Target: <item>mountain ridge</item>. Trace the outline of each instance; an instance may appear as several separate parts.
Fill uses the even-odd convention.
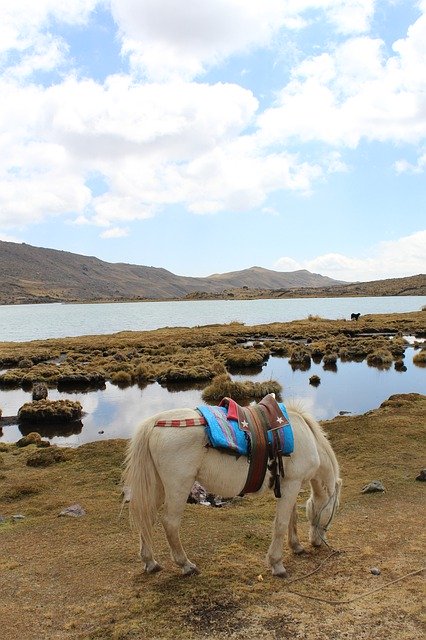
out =
[[[320,290],[335,291],[337,295],[345,295],[340,289],[347,287],[360,287],[359,283],[347,283],[304,270],[289,272],[279,272],[256,266],[247,269],[203,277],[179,276],[161,267],[144,266],[121,262],[117,263],[106,262],[94,256],[86,256],[61,250],[37,247],[24,243],[0,241],[0,271],[1,275],[0,304],[11,304],[45,302],[88,302],[179,299],[185,298],[228,297],[242,298],[259,297],[294,297],[294,293],[302,291],[302,295],[321,295]],[[402,283],[396,285],[396,290],[412,288],[411,284]],[[415,282],[415,289],[422,286],[422,282]],[[397,293],[387,295],[401,295]]]

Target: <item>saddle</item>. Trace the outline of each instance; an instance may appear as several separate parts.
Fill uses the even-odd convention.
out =
[[[241,430],[248,434],[249,450],[249,469],[247,479],[241,494],[259,491],[263,483],[268,468],[271,473],[270,487],[274,489],[274,493],[277,498],[281,497],[280,484],[280,477],[284,478],[284,468],[282,459],[283,455],[290,455],[286,451],[284,440],[285,436],[283,428],[290,423],[272,394],[268,394],[258,404],[245,407],[239,405],[233,400],[229,398],[224,398],[219,405],[227,409],[227,420],[237,420]]]

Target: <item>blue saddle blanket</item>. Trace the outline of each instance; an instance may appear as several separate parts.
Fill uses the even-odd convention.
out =
[[[249,450],[248,434],[240,428],[237,420],[227,418],[227,408],[219,406],[205,406],[203,405],[196,408],[206,420],[206,431],[211,447],[228,450],[238,455],[248,456]],[[289,420],[287,411],[283,403],[278,403],[280,408],[288,423],[278,429],[280,440],[282,444],[281,455],[290,455],[294,449],[294,440],[293,431]],[[272,434],[269,430],[268,435],[268,441],[272,444]]]

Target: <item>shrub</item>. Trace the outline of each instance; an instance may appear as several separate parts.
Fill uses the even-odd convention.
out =
[[[319,376],[315,374],[309,378],[309,383],[313,386],[317,386],[320,384],[321,380]]]

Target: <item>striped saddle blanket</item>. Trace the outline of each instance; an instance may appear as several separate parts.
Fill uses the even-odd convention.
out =
[[[201,413],[206,422],[206,434],[212,447],[227,451],[236,455],[248,456],[250,452],[250,439],[248,430],[243,430],[240,426],[239,418],[234,406],[230,404],[227,406],[198,406],[197,411]],[[281,455],[288,456],[294,451],[294,440],[292,428],[284,403],[277,403],[283,417],[282,424],[277,426],[270,424],[271,428],[268,432],[268,441],[272,446],[274,438],[275,445],[278,441],[278,449]]]
[[[281,497],[280,482],[284,475],[283,456],[288,456],[294,451],[294,441],[293,432],[285,405],[277,402],[273,394],[268,394],[256,405],[242,407],[230,398],[224,398],[219,406],[197,406],[198,417],[183,419],[159,419],[154,426],[169,427],[188,427],[205,425],[206,432],[210,445],[215,448],[239,456],[246,456],[249,462],[247,478],[241,494],[258,491],[262,486],[267,470],[271,472],[270,487],[274,486],[274,493],[277,498]]]

